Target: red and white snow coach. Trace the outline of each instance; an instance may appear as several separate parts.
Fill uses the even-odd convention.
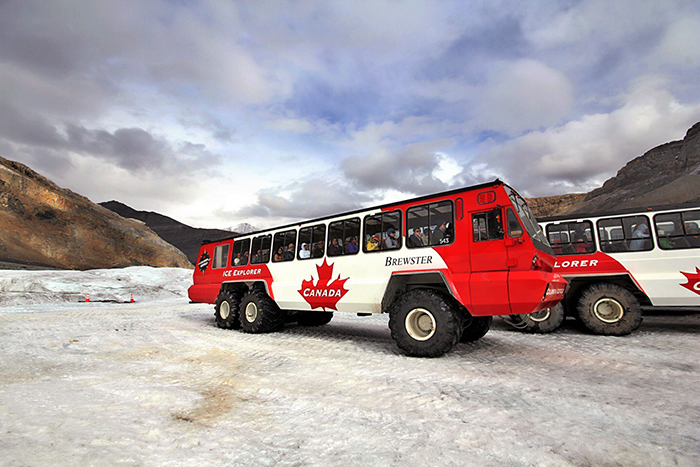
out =
[[[566,281],[553,272],[554,260],[550,246],[524,201],[512,188],[497,180],[490,183],[288,225],[202,245],[189,294],[191,301],[215,304],[215,316],[218,327],[253,333],[276,331],[287,321],[296,321],[302,325],[322,325],[330,322],[334,311],[359,314],[388,313],[392,337],[402,351],[411,356],[435,357],[444,354],[460,341],[474,341],[487,333],[494,315],[523,314],[550,308],[563,299]]]
[[[507,321],[516,327],[533,332],[552,332],[560,326],[566,315],[574,315],[588,329],[594,333],[608,335],[626,335],[637,329],[642,322],[642,307],[649,307],[700,310],[700,204],[673,207],[654,208],[603,215],[547,218],[540,221],[556,256],[554,270],[566,278],[569,284],[565,299],[555,307],[528,315],[511,316]]]

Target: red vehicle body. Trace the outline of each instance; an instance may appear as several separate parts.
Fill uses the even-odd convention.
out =
[[[553,271],[554,259],[550,246],[524,201],[511,187],[498,180],[490,183],[279,227],[242,236],[203,244],[189,295],[192,301],[216,304],[216,322],[223,328],[240,328],[247,332],[264,332],[278,329],[286,320],[295,319],[301,324],[326,324],[334,311],[360,313],[389,313],[392,335],[405,354],[420,356],[437,356],[447,351],[458,342],[478,339],[485,334],[494,315],[525,314],[549,308],[562,300],[567,282]],[[303,245],[313,245],[313,251]]]

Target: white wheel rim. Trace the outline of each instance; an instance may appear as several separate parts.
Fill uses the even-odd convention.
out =
[[[550,308],[547,308],[547,309],[537,312],[532,313],[529,315],[531,320],[535,322],[543,322],[547,320],[550,316]]]
[[[246,305],[245,312],[245,317],[247,321],[251,323],[255,321],[258,315],[258,309],[255,303],[251,302]]]
[[[228,319],[228,318],[230,314],[230,305],[227,301],[223,301],[220,305],[219,311],[220,317],[224,320]]]
[[[436,326],[435,318],[431,312],[422,308],[415,308],[408,313],[405,320],[405,327],[409,335],[416,340],[421,341],[425,341],[431,338],[435,334]]]
[[[617,300],[610,298],[601,298],[593,305],[593,311],[596,317],[603,322],[612,324],[620,321],[624,315],[624,308]]]

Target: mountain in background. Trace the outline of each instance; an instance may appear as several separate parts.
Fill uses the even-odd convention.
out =
[[[595,214],[631,208],[642,208],[700,202],[700,122],[692,126],[687,132],[683,140],[669,142],[656,147],[629,162],[601,187],[584,194],[574,194],[528,199],[528,204],[537,218],[560,215],[579,214]]]
[[[258,230],[257,228],[248,223],[241,223],[233,227],[228,227],[224,228],[224,230],[237,233],[241,235],[246,234],[252,233]]]
[[[106,202],[98,203],[103,207],[112,211],[123,217],[141,221],[163,239],[183,252],[192,263],[196,263],[200,247],[203,241],[207,240],[212,241],[233,237],[244,232],[216,229],[194,228],[159,213],[147,211],[138,211],[125,204],[114,200]]]
[[[0,157],[0,261],[7,267],[23,267],[27,265],[68,269],[110,268],[143,265],[163,267],[192,267],[184,254],[162,239],[142,223],[124,218],[69,190],[60,187],[23,164]]]

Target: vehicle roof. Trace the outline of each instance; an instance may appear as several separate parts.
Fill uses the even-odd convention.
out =
[[[498,178],[490,182],[460,188],[398,201],[379,205],[366,207],[359,209],[302,221],[274,227],[261,230],[245,234],[233,235],[213,241],[205,240],[201,244],[217,243],[236,238],[254,236],[264,233],[289,228],[296,228],[304,224],[315,223],[338,217],[342,217],[369,211],[403,204],[411,202],[418,202],[434,198],[452,195],[466,191],[476,190],[498,185],[509,186]]]
[[[630,208],[613,211],[609,211],[597,213],[578,213],[556,216],[545,217],[536,219],[539,222],[549,222],[566,220],[583,219],[635,214],[645,214],[651,212],[669,211],[674,210],[685,209],[700,208],[700,203],[685,203],[683,204],[679,204],[659,206],[652,206],[645,208]]]

